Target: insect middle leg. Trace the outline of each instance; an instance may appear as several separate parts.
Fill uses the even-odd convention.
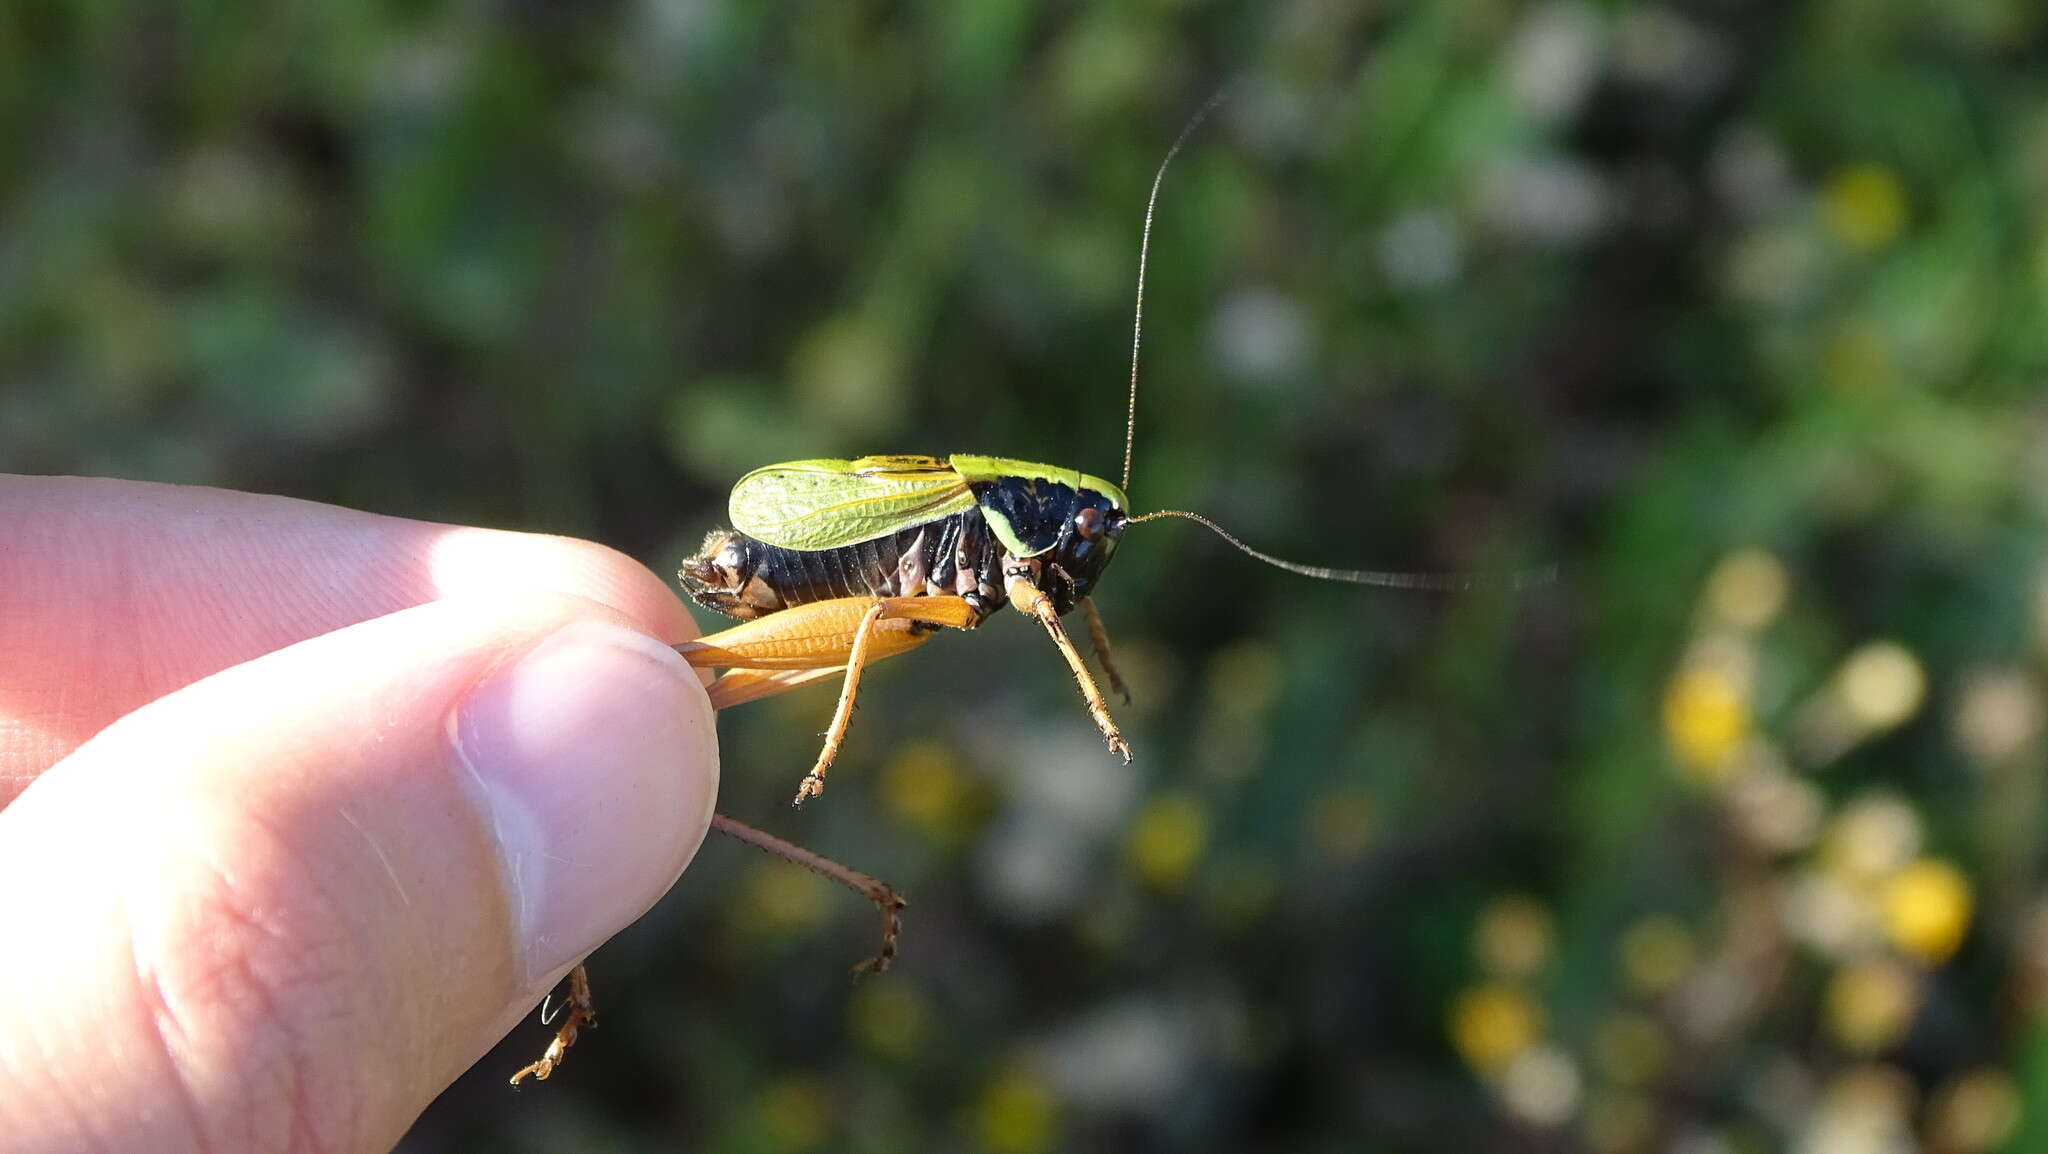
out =
[[[888,610],[883,602],[877,602],[864,615],[856,631],[845,666],[844,678],[834,714],[813,767],[801,782],[794,800],[797,805],[820,794],[824,787],[824,776],[840,751],[857,694],[860,679],[867,660],[874,627]]]
[[[1079,603],[1084,613],[1093,650],[1109,682],[1111,690],[1119,695],[1127,706],[1131,703],[1130,691],[1112,660],[1108,636],[1095,606],[1090,597],[1082,597]]]
[[[799,787],[794,801],[798,804],[822,792],[824,778],[841,747],[866,663],[912,649],[930,638],[932,627],[972,628],[983,616],[963,597],[833,598],[786,609],[675,648],[694,665],[733,669],[712,688],[714,701],[753,700],[843,670],[842,691],[816,762]]]

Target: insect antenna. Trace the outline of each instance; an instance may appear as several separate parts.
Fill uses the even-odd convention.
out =
[[[1339,569],[1301,564],[1258,551],[1206,516],[1186,510],[1160,510],[1128,518],[1126,525],[1168,517],[1190,520],[1205,526],[1244,553],[1271,566],[1310,578],[1386,588],[1431,591],[1461,591],[1479,588],[1504,588],[1519,590],[1549,584],[1557,579],[1557,565],[1500,574],[1470,574]],[[1125,443],[1121,485],[1128,500],[1132,467],[1146,272],[1157,199],[1168,167],[1194,132],[1229,95],[1231,88],[1227,85],[1213,93],[1190,118],[1169,147],[1152,180],[1142,225],[1135,304]]]
[[[1505,588],[1515,591],[1548,584],[1556,580],[1558,568],[1554,565],[1496,575],[1339,569],[1301,564],[1271,555],[1252,547],[1208,517],[1186,510],[1159,510],[1129,518],[1126,525],[1170,517],[1194,521],[1206,527],[1244,553],[1274,567],[1310,578],[1386,588],[1431,591],[1463,591],[1478,588]]]
[[[1229,93],[1230,87],[1226,85],[1211,95],[1186,123],[1167,151],[1156,172],[1150,188],[1142,227],[1135,304],[1126,434],[1121,486],[1127,497],[1129,492],[1134,438],[1139,359],[1142,331],[1144,290],[1150,238],[1157,199],[1166,170],[1185,143]]]

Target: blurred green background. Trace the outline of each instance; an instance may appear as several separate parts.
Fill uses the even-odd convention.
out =
[[[665,903],[594,958],[602,1025],[543,1090],[503,1087],[547,1034],[531,1021],[423,1117],[405,1151],[1641,1151],[1842,1154],[2048,1149],[2048,883],[2042,824],[2048,370],[2048,11],[2036,0],[1599,3],[808,2],[165,4],[15,0],[0,8],[0,466],[242,486],[402,515],[587,535],[668,572],[723,516],[724,488],[749,467],[802,456],[974,450],[1117,473],[1139,217],[1151,173],[1188,114],[1226,80],[1235,94],[1168,174],[1154,240],[1134,503],[1204,509],[1266,549],[1320,564],[1496,571],[1557,562],[1554,585],[1437,597],[1321,585],[1261,567],[1177,522],[1134,529],[1098,594],[1137,700],[1120,711],[1137,763],[1108,758],[1043,637],[1007,617],[876,669],[827,796],[799,813],[786,807],[831,708],[819,687],[724,716],[725,809],[894,881],[913,898],[900,966],[854,985],[845,969],[873,945],[870,909],[807,875],[716,839]]]

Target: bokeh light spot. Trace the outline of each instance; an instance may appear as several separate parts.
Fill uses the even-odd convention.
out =
[[[1700,781],[1717,781],[1723,776],[1732,756],[1750,732],[1750,716],[1747,699],[1740,686],[1724,672],[1709,668],[1681,670],[1668,685],[1663,704],[1663,719],[1667,740],[1680,762]]]
[[[1531,993],[1519,985],[1494,982],[1469,988],[1458,995],[1449,1012],[1449,1035],[1453,1046],[1470,1068],[1481,1073],[1496,1073],[1540,1039],[1544,1026],[1544,1012]]]
[[[1922,859],[1905,868],[1887,883],[1883,897],[1886,931],[1891,941],[1903,952],[1932,966],[1947,961],[1961,944],[1970,923],[1973,902],[1970,884],[1965,874],[1949,862],[1936,859]]]
[[[1128,843],[1128,856],[1134,870],[1144,884],[1159,890],[1179,889],[1199,863],[1207,847],[1209,835],[1209,816],[1196,800],[1183,794],[1165,792],[1150,799],[1140,810],[1133,824]]]
[[[1553,927],[1550,912],[1541,902],[1524,895],[1508,895],[1493,900],[1480,913],[1474,928],[1474,952],[1480,965],[1500,979],[1517,979],[1530,977],[1548,961],[1553,947]]]
[[[1888,960],[1876,959],[1850,963],[1837,970],[1829,979],[1824,995],[1824,1016],[1828,1032],[1848,1051],[1870,1054],[1890,1047],[1903,1037],[1918,1010],[1920,991],[1918,978],[1904,966]]]
[[[1845,247],[1855,251],[1868,252],[1883,248],[1898,238],[1907,223],[1908,205],[1905,189],[1895,174],[1880,166],[1865,164],[1844,169],[1829,180],[1822,193],[1822,215],[1827,232]]]

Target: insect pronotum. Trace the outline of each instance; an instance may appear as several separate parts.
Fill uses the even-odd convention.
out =
[[[1123,471],[1120,485],[1067,467],[997,457],[892,455],[795,461],[760,468],[739,479],[728,502],[732,528],[713,531],[678,576],[696,602],[743,623],[676,648],[693,665],[727,670],[709,689],[717,709],[831,678],[842,680],[838,703],[816,760],[795,791],[797,805],[819,795],[842,743],[866,665],[920,646],[942,629],[974,629],[1007,604],[1038,622],[1067,663],[1091,717],[1110,749],[1128,763],[1131,753],[1096,682],[1060,620],[1077,607],[1082,610],[1096,657],[1112,690],[1129,699],[1090,594],[1129,526],[1167,517],[1196,521],[1264,563],[1311,578],[1404,589],[1463,589],[1476,579],[1458,575],[1334,569],[1297,564],[1256,550],[1201,514],[1169,508],[1132,516],[1128,500],[1149,239],[1160,185],[1173,158],[1226,94],[1219,91],[1196,112],[1173,141],[1152,180],[1141,233]],[[719,813],[713,828],[817,872],[873,901],[883,916],[881,948],[859,970],[884,971],[894,957],[903,899],[885,883]],[[586,970],[580,964],[570,973],[560,1026],[545,1055],[512,1078],[548,1078],[581,1028],[595,1022]]]

